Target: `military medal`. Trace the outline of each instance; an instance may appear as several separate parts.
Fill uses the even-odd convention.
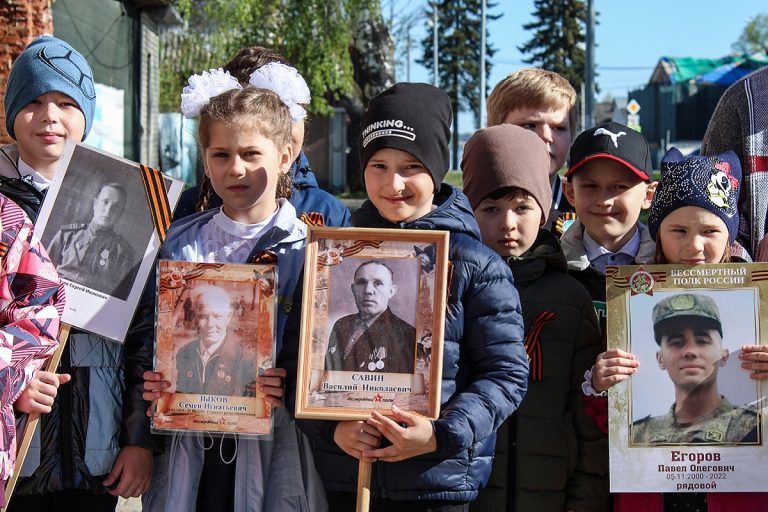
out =
[[[374,371],[383,369],[385,365],[383,360],[386,356],[386,347],[380,347],[371,354],[371,359],[376,358],[378,361],[371,361],[368,365],[369,371]]]
[[[104,249],[99,255],[99,265],[102,266],[106,266],[108,258],[109,258],[109,251],[108,249]]]

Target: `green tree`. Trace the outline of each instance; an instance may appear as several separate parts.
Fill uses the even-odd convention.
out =
[[[189,76],[212,67],[220,67],[240,49],[247,46],[260,45],[276,49],[301,71],[312,93],[311,112],[322,115],[330,111],[332,103],[355,90],[349,49],[352,43],[353,15],[365,7],[379,13],[378,0],[251,0],[176,0],[176,4],[182,13],[188,26],[186,30],[166,33],[162,39],[161,84],[161,110],[177,111],[179,95]]]
[[[753,54],[751,53],[762,52],[768,54],[768,14],[758,14],[749,18],[738,40],[732,46],[733,50],[742,53]]]
[[[535,0],[533,15],[536,20],[522,26],[525,30],[534,31],[531,39],[517,49],[527,56],[523,61],[541,68],[559,73],[567,79],[578,92],[584,80],[586,59],[585,50],[587,10],[584,0]]]
[[[428,2],[426,16],[432,20],[433,9],[437,7],[438,17],[438,84],[450,97],[454,114],[453,121],[453,159],[454,167],[458,165],[459,112],[468,111],[473,113],[478,124],[480,117],[480,75],[481,33],[482,27],[481,14],[482,0],[436,0]],[[428,68],[433,76],[433,39],[432,30],[422,40],[423,56],[417,62]],[[489,91],[488,79],[490,75],[492,66],[491,59],[496,50],[490,45],[488,28],[486,24],[486,96]],[[487,14],[496,4],[488,2],[486,15],[487,21],[498,19],[500,15]]]

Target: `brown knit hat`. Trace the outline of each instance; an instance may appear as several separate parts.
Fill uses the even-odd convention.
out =
[[[502,124],[477,131],[465,144],[461,166],[463,177],[463,190],[469,199],[474,210],[485,197],[499,189],[509,187],[516,187],[526,190],[537,202],[541,208],[545,223],[550,210],[552,198],[552,190],[549,178],[550,157],[545,143],[532,131],[510,124]]]

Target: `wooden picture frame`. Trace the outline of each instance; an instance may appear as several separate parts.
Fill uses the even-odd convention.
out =
[[[309,231],[306,255],[296,401],[296,418],[348,420],[365,419],[374,410],[387,414],[393,405],[435,420],[440,410],[443,341],[448,280],[448,232],[415,230],[311,227]]]
[[[255,384],[256,378],[273,365],[277,310],[277,271],[275,263],[260,265],[201,263],[161,260],[158,264],[154,366],[154,371],[162,373],[172,386],[153,404],[152,431],[162,433],[181,431],[231,432],[253,436],[270,435],[272,430],[272,411]]]

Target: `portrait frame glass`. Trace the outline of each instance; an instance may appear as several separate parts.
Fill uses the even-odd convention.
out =
[[[446,300],[448,285],[448,232],[419,230],[310,227],[306,252],[295,417],[334,420],[365,420],[374,410],[388,415],[393,405],[435,420],[439,416]],[[368,282],[391,288],[385,312],[377,311],[371,319],[363,320],[366,272],[372,276]]]
[[[768,264],[716,264],[699,266],[659,265],[607,267],[607,348],[629,351],[640,364],[631,377],[612,386],[608,393],[610,492],[756,492],[768,488],[768,474],[757,474],[753,469],[768,464],[768,446],[766,439],[765,391],[759,380],[752,379],[740,363],[741,347],[745,345],[765,345],[768,333]],[[714,403],[716,407],[690,421],[679,420],[677,404],[694,404]]]
[[[172,384],[165,394],[153,403],[151,428],[154,433],[168,433],[181,431],[231,433],[247,436],[268,436],[272,434],[273,411],[255,384],[257,377],[273,365],[277,311],[277,264],[241,264],[195,263],[160,259],[158,263],[156,303],[155,340],[153,369]],[[200,350],[206,337],[213,340],[211,348]],[[229,305],[222,299],[223,293],[229,298]],[[199,316],[204,307],[207,315]],[[225,321],[226,325],[223,333],[221,326]]]
[[[171,214],[183,191],[183,182],[160,173],[156,170],[89,146],[68,141],[36,221],[35,229],[65,285],[67,299],[61,321],[78,328],[120,342],[124,340],[171,219]],[[104,216],[97,222],[97,204],[101,191],[107,189],[124,201],[119,216],[111,209],[101,211]],[[106,218],[111,226],[100,225]]]

